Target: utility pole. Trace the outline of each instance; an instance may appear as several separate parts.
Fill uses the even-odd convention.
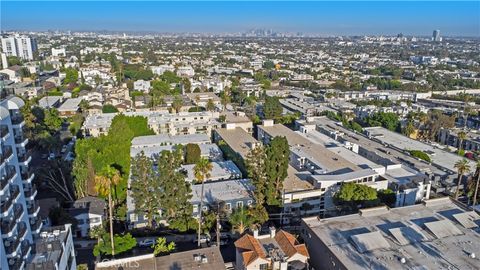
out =
[[[220,209],[219,204],[218,202],[216,217],[216,236],[217,246],[220,247]]]

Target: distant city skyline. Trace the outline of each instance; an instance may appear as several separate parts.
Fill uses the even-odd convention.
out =
[[[55,1],[51,2],[35,1],[1,1],[1,23],[0,27],[1,31],[18,30],[43,31],[48,30],[96,31],[157,32],[223,33],[242,32],[252,29],[271,29],[277,32],[299,32],[326,36],[339,35],[395,35],[399,33],[406,35],[431,36],[433,30],[440,30],[442,36],[461,36],[480,37],[480,1],[459,2],[433,1],[422,2],[410,1],[401,2],[385,1],[365,2],[361,1],[315,2],[236,2],[232,1],[222,2],[185,2],[181,1],[171,2],[88,1],[79,2],[73,1]]]

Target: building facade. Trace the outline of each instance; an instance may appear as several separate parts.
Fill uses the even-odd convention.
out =
[[[8,56],[13,56],[18,57],[24,60],[33,60],[34,56],[34,52],[37,51],[37,44],[36,39],[32,37],[26,36],[14,35],[16,36],[3,37],[1,38],[2,48],[3,52]]]
[[[24,122],[19,110],[24,106],[24,101],[17,97],[10,97],[0,102],[0,123],[1,136],[0,140],[1,150],[0,170],[1,174],[0,185],[0,199],[1,203],[0,214],[1,225],[0,232],[2,240],[0,246],[1,269],[23,269],[27,260],[30,256],[34,239],[39,233],[42,227],[42,223],[40,217],[38,219],[39,207],[35,200],[37,192],[35,187],[32,183],[34,175],[28,167],[31,157],[25,148],[29,140],[24,137],[23,130]]]

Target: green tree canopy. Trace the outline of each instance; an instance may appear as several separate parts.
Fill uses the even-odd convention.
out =
[[[104,105],[103,105],[102,109],[102,113],[114,113],[118,112],[118,109],[114,106],[110,104],[106,104]]]
[[[287,138],[278,136],[273,138],[267,147],[265,152],[266,154],[266,158],[265,165],[267,177],[267,184],[265,193],[266,195],[266,201],[268,205],[282,205],[281,195],[283,188],[283,182],[287,175],[287,168],[288,170],[290,152],[288,143]]]
[[[115,254],[120,254],[130,250],[136,246],[137,242],[135,238],[129,233],[125,235],[118,235],[118,234],[114,236],[114,246]],[[107,255],[112,255],[111,241],[108,233],[105,233],[101,238],[98,244],[94,246],[93,255],[98,257],[100,254]]]
[[[198,144],[190,143],[185,146],[185,163],[188,164],[193,164],[197,163],[200,159],[201,155],[201,151],[199,146]]]
[[[279,117],[282,115],[283,109],[279,101],[278,97],[272,97],[268,96],[265,98],[265,102],[263,108],[265,119],[274,119]]]

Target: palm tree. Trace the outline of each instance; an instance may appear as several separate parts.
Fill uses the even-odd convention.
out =
[[[458,142],[459,140],[458,153],[460,153],[462,151],[463,147],[463,142],[466,138],[467,136],[465,132],[463,131],[462,131],[458,133]]]
[[[475,207],[477,201],[477,197],[478,191],[480,180],[480,160],[478,160],[476,164],[476,172],[477,170],[476,178],[476,182],[474,190],[473,201],[473,205],[471,206]]]
[[[457,170],[458,175],[457,184],[457,185],[454,197],[456,200],[458,199],[461,181],[464,175],[470,171],[470,165],[469,165],[467,160],[466,159],[462,159],[462,160],[457,161],[454,166]]]
[[[120,182],[121,178],[120,174],[117,169],[110,166],[106,166],[99,175],[96,175],[94,180],[95,184],[95,189],[99,195],[108,197],[109,218],[110,226],[110,233],[111,241],[112,255],[115,255],[114,247],[113,226],[113,209],[112,196],[113,190],[118,183]]]
[[[238,208],[233,211],[229,218],[229,221],[232,226],[233,231],[238,232],[241,236],[246,229],[252,225],[251,223],[251,219],[249,215],[249,211],[243,207],[239,208]]]
[[[178,114],[180,111],[182,107],[183,103],[183,101],[181,97],[177,95],[174,98],[173,103],[172,101],[172,106],[176,113]]]
[[[210,171],[211,172],[213,167],[211,162],[206,158],[200,158],[197,162],[194,168],[194,174],[196,181],[201,183],[201,188],[199,216],[198,235],[198,246],[200,246],[201,227],[202,221],[203,202],[204,192],[204,182],[211,177]]]

